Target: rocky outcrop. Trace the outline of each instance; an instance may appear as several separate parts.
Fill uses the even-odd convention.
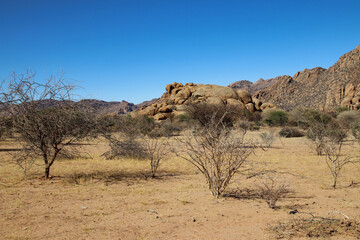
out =
[[[164,120],[185,113],[185,105],[187,104],[203,102],[211,104],[222,104],[225,106],[235,106],[239,108],[239,110],[246,109],[251,112],[260,111],[266,108],[271,108],[276,107],[272,104],[264,104],[258,99],[252,97],[250,93],[243,90],[239,90],[237,91],[232,88],[208,84],[200,84],[188,83],[184,85],[183,84],[174,82],[165,86],[166,91],[159,100],[148,106],[144,106],[131,113],[132,117],[143,116],[147,116],[155,119],[156,120]]]
[[[251,93],[252,94],[267,88],[271,86],[277,82],[281,77],[275,77],[277,78],[273,78],[265,80],[261,78],[257,81],[255,83],[245,80],[237,81],[227,86],[237,90],[241,89]]]
[[[332,66],[328,69],[320,68],[306,69],[297,73],[292,77],[287,75],[278,77],[277,81],[273,84],[265,89],[259,91],[252,95],[262,101],[270,102],[274,104],[278,107],[287,110],[291,110],[300,106],[314,108],[326,111],[333,111],[338,106],[345,106],[352,109],[360,108],[360,44],[356,49],[345,54]]]

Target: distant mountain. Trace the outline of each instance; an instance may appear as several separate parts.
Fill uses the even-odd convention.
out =
[[[252,93],[251,90],[251,86],[252,88],[253,83],[247,80],[239,80],[241,81],[237,81],[227,86],[230,87],[236,90],[241,89],[249,92]]]
[[[253,95],[253,96],[264,102],[269,102],[275,104],[276,106],[285,110],[291,110],[301,106],[313,108],[328,111],[332,111],[338,106],[346,106],[352,109],[360,108],[360,45],[355,49],[345,54],[332,66],[328,69],[318,67],[311,69],[305,69],[296,73],[293,77],[286,75],[266,80],[261,79],[255,83],[251,84],[238,82],[228,85],[234,88],[246,86]]]
[[[145,107],[152,104],[158,100],[158,98],[149,101],[145,101],[137,105],[128,102],[123,100],[122,102],[116,101],[111,101],[109,102],[101,100],[93,99],[83,99],[79,101],[72,101],[68,100],[62,101],[69,105],[75,106],[84,107],[93,111],[98,114],[128,114],[137,109],[138,108]],[[39,108],[42,109],[50,108],[58,105],[58,100],[53,100],[45,99],[37,102]],[[3,109],[3,105],[0,101],[0,113]]]
[[[268,87],[269,87],[276,83],[280,78],[281,77],[275,77],[277,78],[273,78],[265,80],[261,78],[257,81],[258,82],[253,83],[249,81],[245,80],[238,81],[233,83],[227,86],[237,90],[240,89],[250,92],[252,94],[267,88]]]
[[[154,99],[147,101],[145,101],[141,103],[136,105],[136,108],[139,108],[151,105],[159,100],[159,98],[154,98]]]
[[[124,101],[119,102],[115,101],[108,102],[100,100],[92,99],[84,99],[78,102],[78,104],[84,105],[90,107],[96,112],[100,114],[114,113],[115,114],[126,114],[131,112],[137,108],[135,104]]]

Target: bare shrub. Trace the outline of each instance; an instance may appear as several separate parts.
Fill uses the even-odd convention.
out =
[[[341,127],[348,129],[351,129],[353,125],[354,125],[359,122],[360,118],[360,112],[358,111],[342,111],[337,117],[339,123]]]
[[[260,133],[260,137],[262,142],[262,145],[267,148],[270,148],[273,143],[275,140],[275,134],[273,132],[269,131],[270,132],[264,132]]]
[[[13,73],[8,80],[2,83],[1,100],[4,104],[3,113],[8,116],[11,116],[12,124],[12,128],[19,142],[22,146],[23,155],[24,159],[36,156],[43,158],[45,169],[45,178],[49,178],[50,172],[50,168],[61,152],[65,149],[70,149],[72,143],[87,136],[91,130],[92,123],[92,119],[84,110],[75,108],[71,103],[71,93],[74,88],[74,86],[66,82],[61,74],[56,76],[52,76],[44,83],[35,82],[35,74],[29,70],[27,73],[18,75]],[[18,159],[17,163],[24,169],[27,164],[23,165],[24,161]]]
[[[256,188],[257,196],[262,199],[264,199],[270,208],[275,209],[277,201],[289,194],[291,192],[289,189],[288,185],[287,185],[283,183],[279,183],[274,177],[268,176],[265,181],[262,182],[258,184],[256,184]]]
[[[228,113],[227,111],[223,112],[220,116],[218,110],[214,112],[208,112],[204,113],[209,118],[203,120],[206,127],[199,128],[189,132],[184,138],[179,138],[181,151],[177,153],[177,155],[194,165],[205,177],[210,190],[215,197],[220,197],[232,178],[245,161],[249,155],[253,153],[255,147],[254,143],[245,141],[244,138],[246,131],[242,130],[234,134],[234,132],[225,118]]]
[[[13,155],[13,158],[18,166],[22,169],[25,176],[27,176],[27,174],[31,168],[32,168],[35,163],[36,159],[39,156],[36,154],[36,151],[33,151],[29,149],[24,149],[23,147],[22,151],[20,151]]]
[[[146,137],[143,141],[145,146],[147,157],[150,161],[150,166],[151,170],[152,178],[156,178],[156,173],[160,165],[165,159],[170,150],[169,145],[168,139],[164,138],[161,139],[157,138]]]
[[[337,180],[340,173],[344,166],[351,163],[359,162],[359,156],[355,157],[353,156],[343,156],[341,153],[346,134],[343,138],[326,138],[325,145],[324,143],[325,160],[328,167],[331,173],[332,177],[332,188],[336,188],[337,184]]]

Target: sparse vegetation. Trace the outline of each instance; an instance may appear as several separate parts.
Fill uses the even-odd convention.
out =
[[[302,197],[290,195],[289,183],[293,181],[290,177],[281,182],[271,176],[261,180],[244,179],[239,173],[249,174],[256,170],[256,164],[265,164],[268,173],[289,171],[289,176],[298,177],[301,171],[315,178],[320,167],[314,165],[312,161],[316,156],[302,152],[300,147],[289,146],[294,155],[283,152],[285,144],[292,142],[303,143],[295,139],[281,139],[282,145],[271,148],[274,143],[276,127],[285,124],[287,113],[280,110],[269,110],[263,116],[270,129],[258,133],[251,132],[261,124],[250,120],[251,113],[245,117],[235,108],[201,103],[187,106],[188,114],[157,123],[152,118],[133,118],[127,115],[101,115],[96,117],[83,109],[74,107],[67,101],[56,101],[49,107],[44,107],[36,101],[30,101],[31,104],[7,105],[7,110],[14,111],[1,119],[2,133],[25,143],[20,151],[14,149],[13,158],[26,174],[34,171],[36,176],[38,167],[37,160],[44,154],[29,143],[23,135],[35,138],[36,133],[42,134],[43,138],[49,149],[46,153],[51,161],[57,148],[52,139],[60,139],[59,150],[54,159],[61,158],[57,171],[61,171],[62,178],[55,178],[48,182],[63,181],[67,186],[76,185],[78,193],[84,185],[101,185],[102,194],[91,196],[100,201],[96,196],[108,196],[108,186],[116,182],[119,187],[112,185],[122,194],[136,203],[136,195],[140,195],[142,205],[149,205],[148,213],[154,214],[158,218],[165,217],[163,205],[170,202],[186,212],[182,207],[193,203],[195,207],[206,206],[203,199],[199,203],[193,200],[201,198],[202,185],[198,183],[198,178],[190,166],[185,166],[185,160],[197,169],[205,177],[207,185],[214,197],[232,197],[257,201],[262,198],[271,209],[291,209],[292,214],[301,214],[295,207],[311,209],[311,204],[302,204]],[[359,161],[344,144],[346,135],[342,129],[352,129],[354,136],[359,136],[356,113],[347,111],[337,115],[338,122],[329,115],[321,112],[305,109],[296,113],[299,117],[298,121],[291,120],[289,124],[297,127],[283,126],[278,135],[286,138],[303,136],[303,131],[307,131],[307,136],[312,142],[315,138],[314,146],[318,146],[326,161],[322,162],[322,167],[328,166],[332,177],[332,185],[335,189],[341,173],[341,181],[351,181],[351,188],[356,188],[356,174],[350,175],[341,170],[348,164]],[[305,232],[310,236],[325,236],[335,235],[336,230],[344,236],[350,236],[358,230],[351,224],[359,224],[354,220],[338,221],[316,218],[311,218],[304,221],[295,221],[291,228],[286,222],[272,229],[280,236],[286,236],[286,232],[295,229]],[[79,140],[90,135],[98,139],[91,144],[102,145],[94,159],[87,160],[82,156],[65,160],[68,155],[74,155]],[[248,186],[257,182],[255,189],[241,188],[234,194],[227,194],[226,190],[234,185]],[[264,154],[255,155],[251,160],[252,164],[246,164],[257,146],[269,148]],[[322,194],[320,199],[307,194],[303,199],[314,198],[314,203],[327,198],[324,188],[316,190]],[[301,163],[305,169],[293,168],[297,160],[296,154],[307,156]],[[117,161],[104,161],[99,158],[100,151],[104,152],[110,148],[104,155],[107,159],[122,158],[121,162]],[[35,119],[37,125],[21,133],[19,126],[26,126]],[[248,135],[262,138],[259,144],[252,141]],[[20,114],[20,109],[33,109],[27,114]],[[166,195],[178,195],[175,200],[166,199]],[[195,222],[202,218],[191,215],[190,221]],[[248,203],[240,202],[241,209],[248,208]],[[226,200],[226,207],[231,208],[236,206]],[[158,199],[154,199],[154,193],[160,185],[163,189],[155,193]],[[88,145],[86,151],[94,151],[95,148]],[[285,171],[270,170],[281,166]],[[83,211],[88,211],[90,207],[84,204]],[[103,212],[99,210],[95,215],[102,216]],[[176,152],[176,157],[172,158],[170,152]],[[52,161],[47,171],[49,178]],[[264,174],[254,174],[255,179]],[[269,211],[276,216],[279,211]],[[299,178],[295,184],[302,185]],[[304,167],[311,161],[311,166]],[[317,185],[310,183],[316,189]],[[307,187],[302,186],[302,192]],[[171,214],[176,210],[170,209]],[[344,224],[347,230],[343,231]]]

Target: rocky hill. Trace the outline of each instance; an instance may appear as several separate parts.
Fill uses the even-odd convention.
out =
[[[137,108],[135,104],[124,101],[119,102],[115,101],[108,102],[100,100],[92,99],[84,99],[80,101],[77,103],[91,108],[96,112],[100,114],[108,114],[112,113],[119,114],[126,114],[131,112]]]
[[[248,109],[250,112],[261,111],[267,108],[271,108],[276,107],[272,104],[264,103],[253,97],[252,97],[250,93],[244,90],[234,90],[233,88],[207,84],[200,84],[188,83],[184,85],[183,84],[174,82],[175,83],[166,85],[166,91],[159,100],[148,106],[145,106],[138,109],[131,113],[132,117],[143,116],[147,116],[155,119],[156,120],[163,120],[180,115],[185,113],[186,104],[191,103],[205,102],[211,104],[219,104],[235,106],[241,109]]]
[[[275,82],[268,86],[252,95],[262,101],[270,102],[274,104],[278,107],[286,110],[290,110],[300,106],[314,108],[327,111],[332,111],[338,106],[344,106],[355,109],[360,107],[360,44],[357,48],[345,54],[332,66],[328,69],[318,67],[311,69],[306,69],[296,73],[293,77],[286,75],[277,77]]]
[[[243,80],[235,82],[227,86],[237,90],[240,89],[242,89],[251,93],[252,94],[267,88],[271,86],[277,82],[281,77],[275,77],[277,78],[273,78],[265,80],[261,78],[257,81],[254,83],[251,82],[246,80]]]

